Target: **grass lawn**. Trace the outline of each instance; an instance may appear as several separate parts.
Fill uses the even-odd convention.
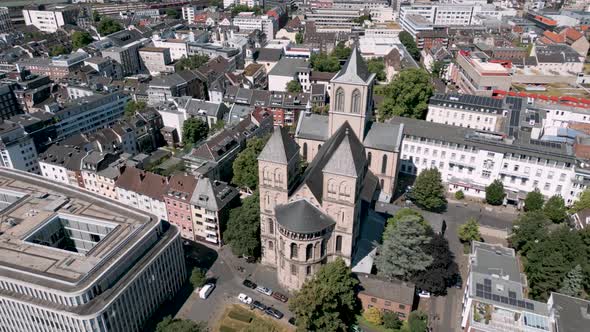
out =
[[[249,328],[249,331],[281,332],[289,332],[293,330],[290,327],[282,324],[257,310],[252,310],[242,305],[235,304],[227,306],[219,322],[217,328],[213,331],[226,332],[233,332],[244,331]]]
[[[382,326],[376,325],[373,324],[369,322],[361,315],[357,315],[356,317],[357,319],[357,323],[360,325],[366,326],[370,328],[374,331],[385,332],[399,332],[399,330],[395,330],[386,328]]]

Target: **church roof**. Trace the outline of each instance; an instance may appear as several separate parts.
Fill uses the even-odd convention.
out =
[[[366,158],[364,148],[362,144],[356,136],[348,122],[345,122],[322,146],[315,157],[306,170],[303,177],[303,183],[307,185],[318,201],[322,203],[323,187],[323,172],[333,170],[346,171],[348,174],[353,167],[357,175],[366,164]],[[340,158],[347,158],[352,159],[352,164],[349,164]],[[345,144],[345,146],[341,148],[341,144]]]
[[[312,233],[319,232],[335,224],[334,220],[314,206],[308,201],[304,199],[301,199],[284,205],[280,205],[275,208],[275,212],[278,223],[285,228],[296,233]]]
[[[351,55],[345,64],[332,80],[332,82],[338,82],[352,84],[367,84],[373,77],[375,75],[369,72],[368,67],[366,63],[362,57],[357,47],[354,47],[352,51]]]
[[[366,148],[372,148],[380,150],[395,152],[399,152],[399,148],[401,143],[403,130],[403,124],[379,123],[375,122],[371,124],[363,143]]]
[[[310,114],[300,114],[296,133],[296,137],[299,138],[317,140],[325,141],[328,137],[329,129],[328,131],[329,119],[328,115]]]
[[[258,160],[273,162],[277,163],[286,164],[294,155],[298,153],[298,147],[294,140],[288,135],[287,129],[275,125],[274,131],[258,157]]]

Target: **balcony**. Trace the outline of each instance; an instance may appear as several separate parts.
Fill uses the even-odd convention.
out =
[[[207,235],[205,239],[206,241],[217,244],[218,243],[217,236]]]
[[[217,237],[217,229],[215,228],[211,228],[207,227],[204,231],[209,235],[215,235],[213,236]]]
[[[217,224],[216,220],[212,219],[214,220],[208,218],[204,218],[203,221],[204,224],[208,227],[210,227],[217,228]]]

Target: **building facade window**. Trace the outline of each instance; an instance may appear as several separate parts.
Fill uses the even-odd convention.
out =
[[[307,143],[304,143],[303,146],[303,158],[306,159],[307,159]]]
[[[340,253],[342,250],[342,236],[338,235],[337,237],[336,235],[336,249],[335,247],[336,252]]]
[[[344,110],[344,98],[345,96],[344,91],[342,88],[338,88],[335,95],[336,96],[335,101],[335,110],[341,112]]]
[[[367,157],[367,161],[369,168],[371,165],[372,157],[372,153],[370,152],[368,152]]]
[[[353,113],[360,113],[361,103],[361,94],[359,90],[357,89],[356,88],[353,92],[352,96],[351,111]]]
[[[290,257],[292,259],[293,259],[297,258],[298,254],[298,249],[297,244],[293,243],[291,243],[290,250],[291,248]]]
[[[388,160],[387,159],[387,155],[383,155],[382,159],[381,172],[383,174],[385,174],[387,169],[387,164]]]

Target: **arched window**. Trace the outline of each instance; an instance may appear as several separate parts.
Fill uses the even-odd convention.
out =
[[[311,266],[307,266],[306,269],[306,275],[309,275],[307,276],[311,275]]]
[[[322,239],[320,249],[320,256],[323,257],[326,255],[326,243],[325,239]]]
[[[274,234],[274,223],[272,219],[268,219],[268,230],[269,234]]]
[[[313,257],[313,246],[312,244],[308,244],[306,247],[306,261],[312,259]]]
[[[267,192],[265,195],[265,207],[267,210],[271,210],[271,202],[270,193]]]
[[[277,184],[281,184],[282,182],[281,170],[278,168],[277,167],[274,171],[274,179]]]
[[[271,241],[269,241],[268,244],[268,249],[270,250],[274,250],[273,242]]]
[[[320,143],[318,146],[318,153],[321,148],[322,146]]]
[[[385,174],[387,169],[387,155],[384,154],[382,159],[382,163],[381,172],[383,174]]]
[[[382,178],[380,181],[380,185],[381,189],[384,189],[384,181]]]
[[[344,111],[344,97],[345,99],[344,91],[342,88],[338,88],[335,94],[335,111],[339,111],[340,112]]]
[[[333,179],[329,179],[328,182],[328,193],[336,194],[337,192],[337,188],[336,181]]]
[[[370,152],[368,152],[367,159],[368,164],[369,168],[371,166],[372,158],[372,153]]]
[[[306,141],[303,145],[303,157],[306,161],[307,157],[307,145]]]
[[[359,90],[357,89],[356,88],[353,92],[352,96],[351,111],[353,113],[360,113],[361,105],[361,94]]]
[[[339,253],[342,251],[342,236],[338,235],[336,238],[336,252]]]
[[[291,249],[290,256],[291,259],[297,258],[298,254],[298,248],[296,243],[291,243],[290,248]]]
[[[350,189],[349,185],[345,182],[342,182],[340,185],[339,190],[339,194],[342,196],[346,197],[350,197]]]

